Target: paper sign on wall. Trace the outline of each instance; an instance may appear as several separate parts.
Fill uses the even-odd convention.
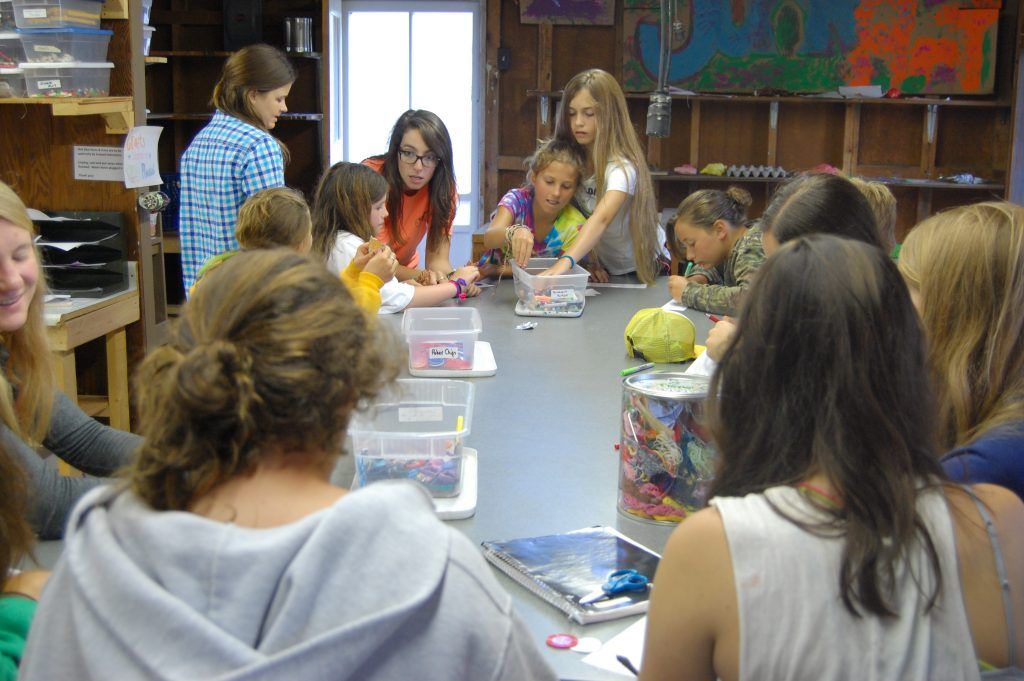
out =
[[[163,128],[159,126],[138,126],[132,128],[126,137],[123,149],[123,155],[124,181],[127,188],[134,188],[162,184],[158,163],[158,141]]]
[[[124,171],[121,148],[114,146],[84,146],[74,145],[73,153],[74,179],[79,180],[113,181],[119,182],[124,180]]]

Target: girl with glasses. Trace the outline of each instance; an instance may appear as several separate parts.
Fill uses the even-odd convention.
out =
[[[415,279],[422,284],[434,284],[453,277],[456,269],[450,262],[451,231],[458,203],[451,139],[445,125],[435,113],[423,110],[410,110],[401,115],[392,129],[388,150],[385,154],[366,159],[362,162],[383,176],[388,186],[386,207],[388,215],[378,236],[393,250],[400,264],[395,276],[401,281]],[[426,261],[421,268],[416,248],[426,236]]]

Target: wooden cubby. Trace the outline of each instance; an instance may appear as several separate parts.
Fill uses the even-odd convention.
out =
[[[160,144],[160,166],[166,171],[180,172],[180,157],[193,138],[212,118],[211,96],[229,52],[224,49],[222,0],[155,0],[150,23],[155,27],[150,55],[162,62],[147,67],[146,96],[149,124],[165,127]],[[329,122],[324,93],[330,91],[322,56],[329,39],[325,30],[326,3],[315,0],[275,0],[262,3],[263,42],[284,48],[283,24],[286,17],[303,16],[313,18],[313,53],[287,53],[298,75],[287,99],[288,110],[271,133],[287,146],[292,159],[285,169],[285,182],[311,199],[318,179],[327,163],[328,151],[325,135]],[[181,283],[180,248],[177,233],[164,233],[161,227],[162,258],[167,291],[167,310],[174,315],[185,298]]]
[[[645,137],[648,93],[627,93],[627,101],[634,126],[647,150],[660,209],[672,208],[695,189],[739,184],[750,191],[755,201],[750,214],[758,215],[780,181],[772,178],[736,178],[676,175],[670,169],[688,163],[700,169],[710,163],[780,166],[791,172],[805,171],[825,162],[849,174],[886,181],[898,200],[898,240],[919,221],[942,208],[995,198],[1024,199],[1024,95],[1019,84],[1020,1],[1008,0],[1000,11],[995,90],[989,97],[911,97],[895,99],[834,99],[805,96],[703,95],[673,95],[670,137],[661,139]],[[601,68],[622,79],[622,7],[618,7],[615,27],[523,25],[513,3],[488,3],[488,61],[495,57],[498,46],[514,45],[512,67],[488,82],[485,207],[489,211],[506,190],[523,182],[522,159],[531,153],[536,140],[551,134],[562,87],[573,74],[588,68]],[[963,185],[938,179],[965,172],[984,179],[983,185]],[[574,51],[554,50],[561,45],[575,45]]]

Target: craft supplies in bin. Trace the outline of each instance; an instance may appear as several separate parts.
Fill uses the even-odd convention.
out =
[[[103,97],[109,95],[109,84],[113,63],[107,62],[101,63],[71,62],[62,64],[24,63],[19,65],[25,72],[25,80],[27,95],[31,97],[49,98],[54,97]]]
[[[25,58],[20,35],[17,32],[13,31],[0,32],[0,69],[8,69],[17,68],[19,63],[24,62]]]
[[[35,63],[68,63],[75,62],[98,63],[105,61],[109,44],[113,31],[102,29],[62,28],[57,29],[21,30],[19,33],[25,56],[25,61]]]
[[[515,290],[518,299],[515,311],[517,315],[528,316],[578,317],[582,314],[585,303],[585,292],[590,272],[575,264],[566,274],[551,276],[541,276],[542,272],[553,266],[558,260],[553,258],[530,258],[525,269],[519,267],[518,263],[512,263]]]
[[[623,382],[621,437],[619,448],[619,483],[618,506],[620,511],[636,518],[663,523],[677,523],[706,505],[708,492],[714,477],[717,456],[703,423],[709,382],[707,378],[676,373],[643,373],[626,378]]]
[[[14,13],[13,0],[0,0],[0,31],[13,31],[16,27],[15,17]]]
[[[20,29],[34,29],[67,28],[71,27],[99,29],[101,13],[103,4],[102,0],[13,0],[15,24]]]
[[[399,379],[383,393],[365,410],[356,412],[349,427],[356,470],[356,484],[361,487],[381,480],[408,479],[421,483],[434,498],[458,497],[463,487],[463,439],[470,433],[474,392],[473,385],[466,381],[443,379]]]
[[[402,328],[409,346],[409,370],[467,370],[473,367],[475,345],[482,328],[481,320],[477,309],[468,307],[440,307],[436,308],[411,308],[406,310],[403,317]]]
[[[0,68],[0,98],[25,97],[25,89],[24,72],[20,69],[16,68],[10,69],[4,68]]]

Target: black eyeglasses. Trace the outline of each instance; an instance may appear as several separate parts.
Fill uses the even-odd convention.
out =
[[[414,165],[419,160],[425,168],[432,168],[437,166],[440,160],[435,154],[429,153],[422,155],[417,155],[414,151],[406,149],[399,149],[398,154],[400,159],[405,163],[409,165]]]

